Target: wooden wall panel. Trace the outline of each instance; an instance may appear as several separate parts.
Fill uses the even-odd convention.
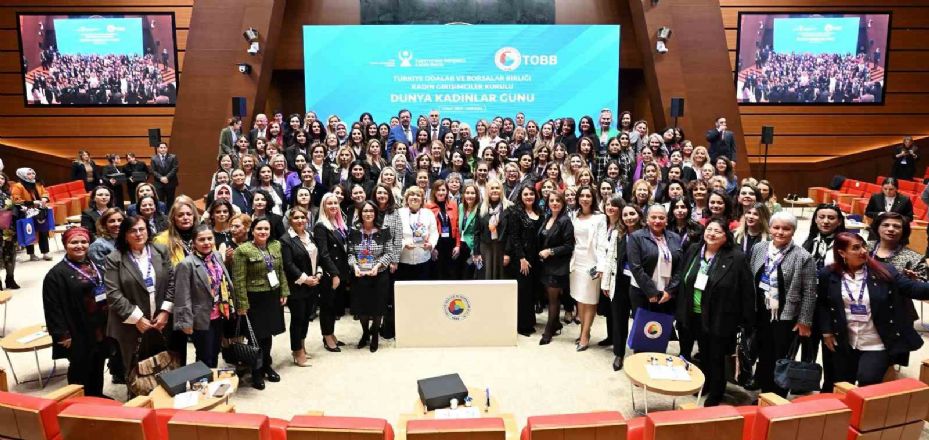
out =
[[[46,12],[175,12],[175,39],[178,49],[178,71],[183,64],[194,0],[7,0],[0,9],[0,135],[10,150],[21,150],[25,153],[16,157],[29,158],[28,152],[41,152],[51,157],[59,157],[60,161],[48,160],[42,162],[47,183],[57,183],[47,179],[68,175],[67,171],[56,171],[50,168],[57,166],[67,167],[78,149],[87,149],[98,161],[106,154],[113,152],[124,154],[129,150],[144,158],[150,157],[152,152],[147,143],[147,128],[160,128],[164,138],[170,137],[175,107],[129,107],[125,108],[111,107],[80,108],[70,107],[26,107],[24,103],[16,18],[17,11]],[[179,87],[182,91],[185,86],[182,76],[179,80]],[[11,151],[4,155],[13,156],[15,152]]]
[[[771,158],[769,172],[776,186],[785,187],[792,192],[803,192],[805,186],[826,184],[834,173],[871,180],[878,173],[886,173],[890,166],[886,150],[888,146],[899,142],[904,135],[923,136],[929,134],[929,16],[929,4],[924,0],[888,0],[879,2],[864,0],[720,0],[721,12],[730,54],[730,68],[735,68],[738,20],[739,12],[891,11],[892,15],[887,69],[885,101],[883,105],[851,106],[768,106],[742,105],[740,111],[746,132],[747,151],[754,170],[759,172],[764,146],[759,146],[761,125],[775,126],[775,142],[770,149]]]

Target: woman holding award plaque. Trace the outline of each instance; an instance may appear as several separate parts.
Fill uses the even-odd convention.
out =
[[[370,352],[377,352],[381,320],[387,311],[390,289],[390,282],[387,270],[391,262],[390,249],[391,235],[388,229],[381,230],[376,223],[377,207],[371,200],[364,202],[360,210],[360,226],[350,232],[348,240],[348,262],[355,276],[352,288],[352,313],[360,318],[363,334],[357,346],[360,350],[370,342]]]
[[[402,228],[402,246],[398,270],[397,280],[431,280],[432,251],[439,239],[435,215],[428,209],[422,208],[425,195],[423,189],[418,186],[410,186],[404,193],[405,207],[398,210]]]

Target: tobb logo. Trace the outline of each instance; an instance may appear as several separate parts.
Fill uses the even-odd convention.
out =
[[[520,52],[516,49],[512,47],[504,47],[497,51],[494,58],[496,66],[503,71],[512,71],[519,67],[522,58]]]

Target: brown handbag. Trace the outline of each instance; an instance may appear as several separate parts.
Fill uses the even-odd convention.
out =
[[[133,396],[148,396],[158,385],[156,377],[158,373],[179,368],[181,365],[177,354],[167,349],[167,342],[165,336],[159,331],[149,331],[139,337],[133,366],[127,377],[127,385]],[[156,334],[157,341],[146,340],[152,333]],[[154,353],[143,358],[141,353]]]

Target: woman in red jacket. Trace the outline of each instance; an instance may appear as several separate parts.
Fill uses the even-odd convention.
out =
[[[460,249],[460,236],[458,210],[457,204],[448,198],[448,189],[445,180],[439,179],[434,181],[431,188],[430,201],[426,204],[426,208],[430,209],[436,217],[436,223],[439,234],[439,240],[432,252],[432,258],[435,265],[433,272],[436,280],[452,280],[457,279],[452,262],[458,258]]]

